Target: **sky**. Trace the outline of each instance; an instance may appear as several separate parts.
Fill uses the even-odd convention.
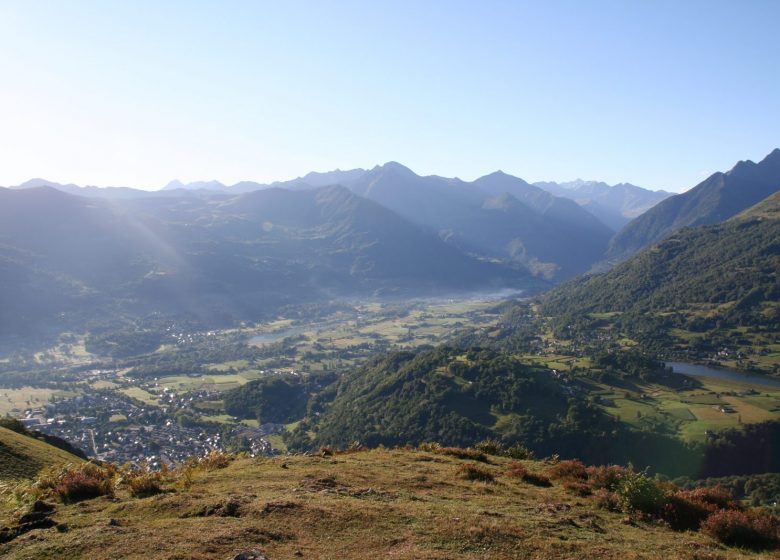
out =
[[[780,2],[773,0],[533,1],[320,0],[234,1],[79,1],[0,0],[0,185],[13,186],[33,177],[80,184],[158,189],[171,180],[269,181],[293,178],[314,170],[348,169],[398,161],[418,172],[472,179],[499,169],[530,181],[586,179],[633,183],[649,188],[682,191],[744,159],[760,160],[780,143]]]

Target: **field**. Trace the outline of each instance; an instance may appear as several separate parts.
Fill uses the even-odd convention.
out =
[[[140,401],[148,405],[157,406],[159,405],[159,401],[155,396],[150,393],[139,387],[131,387],[129,388],[121,389],[121,392],[130,397]]]
[[[52,396],[61,397],[73,396],[75,393],[68,391],[54,390],[45,388],[29,387],[23,387],[14,389],[8,388],[0,388],[0,416],[11,415],[18,416],[25,410],[31,408],[37,408],[42,406],[49,402]]]
[[[707,432],[739,427],[740,425],[780,419],[780,390],[731,381],[702,377],[697,377],[700,386],[692,389],[678,390],[655,384],[640,384],[628,391],[624,389],[601,384],[597,389],[597,394],[609,404],[601,404],[605,411],[636,427],[652,426],[678,434],[682,439],[690,441],[704,441]]]

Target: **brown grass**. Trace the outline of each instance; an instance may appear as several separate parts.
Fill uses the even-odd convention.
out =
[[[490,470],[482,466],[475,464],[464,464],[459,467],[457,472],[461,478],[472,481],[493,482],[495,481],[495,476]]]
[[[516,461],[509,464],[508,470],[506,471],[506,475],[512,478],[519,479],[529,484],[541,487],[549,487],[553,485],[548,478],[542,474],[534,473],[530,472],[522,463]]]
[[[187,558],[193,560],[232,558],[243,550],[258,549],[270,559],[307,558],[354,560],[376,557],[428,560],[483,560],[579,558],[614,560],[694,559],[701,560],[768,560],[777,556],[776,552],[752,553],[722,545],[703,533],[675,532],[659,521],[627,521],[627,514],[598,508],[597,497],[575,497],[560,484],[544,487],[510,481],[513,460],[491,456],[492,465],[464,461],[451,456],[387,449],[358,452],[325,458],[317,456],[288,456],[272,458],[237,458],[221,469],[192,468],[189,488],[181,484],[182,468],[162,475],[164,492],[142,499],[133,498],[127,485],[115,486],[114,498],[103,497],[75,504],[58,504],[52,518],[69,530],[41,529],[0,546],[2,560],[38,558],[128,559],[133,560]],[[466,463],[493,473],[499,483],[474,482],[455,474]],[[523,460],[522,465],[529,474],[542,472],[545,463]],[[7,525],[8,513],[0,499],[0,517]]]
[[[454,447],[443,447],[436,450],[436,453],[466,460],[471,460],[488,463],[489,461],[487,455],[483,452],[475,449]]]
[[[569,479],[584,480],[588,478],[587,470],[584,464],[578,460],[564,460],[555,464],[547,469],[545,474],[553,479]]]
[[[64,503],[73,503],[98,497],[113,495],[116,470],[112,468],[107,468],[89,462],[76,465],[72,465],[43,474],[36,484],[44,495],[51,495],[59,499]]]

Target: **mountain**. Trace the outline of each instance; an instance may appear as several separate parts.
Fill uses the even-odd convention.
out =
[[[645,212],[673,194],[663,190],[653,191],[627,183],[621,183],[611,186],[603,182],[593,181],[585,181],[578,179],[574,181],[561,183],[549,182],[538,182],[533,184],[557,196],[568,198],[576,202],[611,228],[616,231],[620,229],[633,219]]]
[[[181,189],[186,190],[196,190],[219,191],[226,189],[225,185],[216,180],[208,181],[199,181],[187,183],[183,183],[177,180],[173,180],[164,186],[162,190],[177,190]]]
[[[615,227],[615,220],[625,221],[605,206],[611,204],[627,215],[640,211],[649,191],[628,185],[609,187],[595,183],[583,183],[565,188],[557,185],[558,191],[569,193],[579,190],[591,199],[578,199],[582,207],[566,196],[556,196],[538,187],[499,171],[471,182],[436,176],[421,177],[395,161],[369,169],[336,170],[322,173],[312,172],[292,180],[266,184],[244,181],[228,186],[215,180],[186,183],[172,181],[160,191],[152,192],[121,188],[80,187],[33,179],[19,188],[45,185],[72,194],[116,201],[190,197],[214,201],[242,194],[271,189],[304,190],[340,185],[395,212],[409,221],[434,233],[458,250],[484,258],[505,261],[525,268],[534,275],[545,280],[561,281],[588,270],[602,257],[613,232],[601,219]]]
[[[557,316],[566,324],[586,319],[593,314],[613,314],[612,323],[632,336],[640,337],[667,353],[676,343],[692,353],[724,348],[745,348],[744,354],[753,353],[747,347],[765,348],[765,337],[777,336],[780,331],[780,275],[780,194],[776,193],[755,206],[722,223],[678,230],[659,243],[640,252],[608,272],[579,278],[557,288],[542,298],[542,313],[546,316]]]
[[[606,257],[609,262],[617,262],[685,227],[718,223],[728,219],[780,189],[780,149],[776,149],[759,162],[741,161],[726,173],[717,172],[689,191],[666,199],[619,231],[611,241]]]
[[[460,180],[434,176],[422,177],[398,163],[392,162],[376,167],[349,183],[347,187],[357,194],[387,207],[408,219],[437,233],[449,243],[465,251],[519,263],[540,277],[559,280],[587,270],[607,244],[612,231],[572,201],[556,197],[515,177],[498,172],[469,183]]]
[[[312,187],[317,187],[339,185],[346,186],[358,179],[367,172],[363,169],[342,170],[337,169],[329,172],[312,172],[291,181],[272,184],[275,186],[284,186],[289,184],[298,185],[303,184]]]
[[[4,284],[0,296],[0,336],[23,336],[48,330],[81,329],[89,321],[107,321],[158,312],[186,315],[208,323],[231,323],[241,320],[258,320],[284,305],[315,301],[336,296],[421,294],[538,285],[524,270],[478,260],[445,243],[439,237],[388,210],[341,187],[299,190],[273,188],[237,195],[155,197],[111,200],[73,196],[47,186],[18,190],[0,189],[0,269]]]
[[[736,218],[739,219],[755,219],[780,220],[780,190],[757,204],[741,212]]]
[[[19,185],[11,187],[11,189],[18,190],[45,187],[52,188],[72,195],[96,198],[113,199],[122,199],[145,198],[160,196],[178,196],[182,194],[183,190],[172,190],[150,191],[127,187],[111,187],[81,186],[70,183],[63,184],[43,179],[36,178],[27,181]],[[198,194],[204,194],[196,190],[190,189],[187,193]]]

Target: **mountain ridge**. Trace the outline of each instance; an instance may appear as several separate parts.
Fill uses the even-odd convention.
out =
[[[780,189],[780,149],[775,149],[758,163],[747,160],[738,162],[729,172],[716,172],[690,190],[664,200],[618,232],[612,240],[606,253],[606,260],[613,264],[660,240],[683,227],[711,224],[721,222],[754,205]]]

